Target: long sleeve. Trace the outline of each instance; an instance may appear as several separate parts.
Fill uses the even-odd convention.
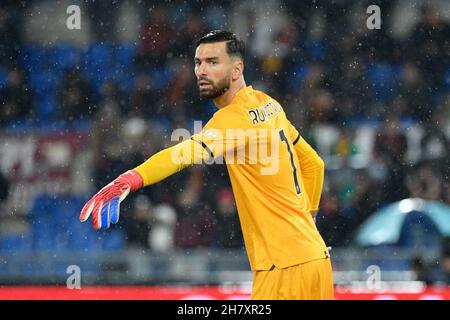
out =
[[[155,154],[143,163],[134,169],[136,171],[143,177],[143,187],[148,186],[158,182],[172,175],[193,164],[200,164],[207,160],[210,156],[209,154],[201,144],[191,139],[179,143],[169,148],[163,150]]]
[[[314,211],[318,210],[323,186],[324,176],[324,162],[312,147],[301,137],[299,137],[294,145],[295,150],[299,161],[304,187],[311,204],[311,210]]]
[[[313,148],[306,142],[292,123],[285,117],[287,132],[294,146],[298,159],[304,187],[311,205],[311,211],[318,211],[323,186],[324,176],[324,162]]]

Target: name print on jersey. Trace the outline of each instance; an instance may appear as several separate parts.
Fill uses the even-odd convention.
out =
[[[282,111],[282,107],[277,104],[271,101],[266,104],[266,105],[252,109],[248,111],[248,115],[250,116],[253,125],[261,123],[271,119],[272,118]]]

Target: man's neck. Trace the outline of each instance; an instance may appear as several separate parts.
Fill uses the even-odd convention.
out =
[[[235,84],[230,86],[230,89],[225,92],[225,93],[218,97],[213,100],[217,108],[220,109],[230,104],[232,100],[239,90],[240,90],[246,87],[245,81],[243,79],[238,81]]]

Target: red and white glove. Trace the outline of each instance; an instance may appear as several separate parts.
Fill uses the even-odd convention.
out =
[[[79,218],[81,222],[86,221],[92,213],[92,224],[95,229],[109,228],[110,223],[116,224],[119,220],[120,204],[126,197],[130,193],[143,187],[143,180],[140,174],[134,170],[129,170],[118,177],[103,188],[86,203],[82,210]]]

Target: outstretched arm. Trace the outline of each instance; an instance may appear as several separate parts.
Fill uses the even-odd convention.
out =
[[[92,221],[94,229],[108,228],[112,222],[114,225],[119,219],[120,203],[125,199],[128,194],[146,186],[156,183],[168,177],[193,164],[200,163],[208,159],[210,155],[202,144],[190,139],[182,142],[172,147],[162,150],[137,167],[122,174],[109,184],[103,188],[88,201],[83,208],[80,215],[80,221],[85,222],[92,214]]]

